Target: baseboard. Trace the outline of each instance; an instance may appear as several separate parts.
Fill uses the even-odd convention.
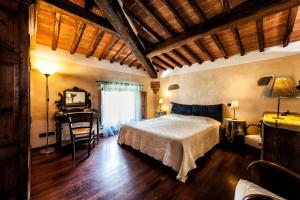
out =
[[[37,147],[31,148],[31,151],[34,152],[39,151],[47,147],[45,146],[39,146],[41,147]],[[56,147],[56,143],[55,144],[51,144],[47,146],[49,147]]]

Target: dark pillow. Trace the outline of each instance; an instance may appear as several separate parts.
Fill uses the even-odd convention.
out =
[[[192,106],[190,105],[181,104],[175,103],[171,103],[173,104],[172,106],[171,113],[175,114],[188,115],[192,115]]]
[[[222,104],[219,104],[215,105],[192,105],[192,115],[200,116],[209,117],[221,122],[222,120]]]

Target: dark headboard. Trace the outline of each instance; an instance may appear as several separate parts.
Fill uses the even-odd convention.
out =
[[[222,111],[222,104],[210,105],[192,105],[180,104],[172,102],[170,103],[174,104],[172,106],[171,113],[178,114],[187,115],[191,115],[208,117],[212,118],[220,122],[222,122],[223,118]]]

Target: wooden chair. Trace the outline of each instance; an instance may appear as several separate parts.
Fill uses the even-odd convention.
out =
[[[76,144],[78,142],[88,142],[88,156],[90,156],[91,144],[92,142],[94,147],[95,145],[95,138],[93,128],[93,113],[91,112],[77,112],[75,113],[71,113],[67,114],[67,117],[70,130],[70,135],[72,143],[72,159],[75,160]]]
[[[247,168],[248,176],[248,180],[239,180],[239,181],[236,187],[234,200],[271,200],[288,199],[290,200],[299,199],[300,183],[300,175],[284,167],[274,163],[268,161],[262,160],[252,162]]]

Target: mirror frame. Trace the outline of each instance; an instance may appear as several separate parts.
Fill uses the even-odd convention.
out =
[[[60,99],[56,101],[55,100],[56,105],[60,111],[66,111],[74,109],[80,109],[91,108],[91,100],[89,99],[90,95],[90,93],[83,89],[76,87],[74,87],[70,89],[66,89],[62,92],[64,93],[59,93]],[[85,105],[76,105],[68,106],[65,104],[66,96],[66,92],[85,92]]]

